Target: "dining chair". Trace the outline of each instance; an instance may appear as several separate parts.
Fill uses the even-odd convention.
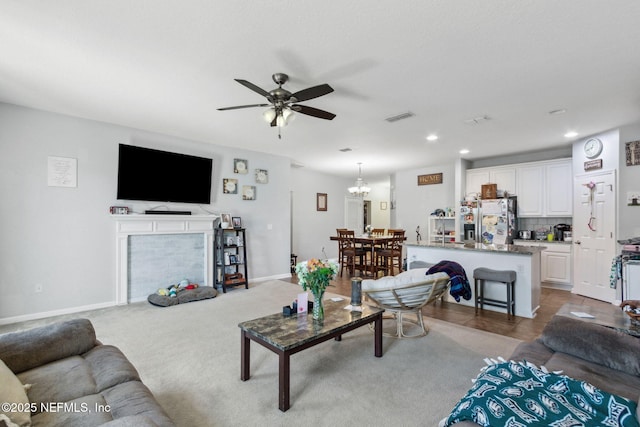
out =
[[[402,255],[403,243],[405,239],[405,230],[399,229],[390,229],[389,232],[392,236],[385,247],[378,251],[382,268],[386,275],[394,276],[394,267],[398,267],[398,273],[402,272]]]
[[[350,275],[353,275],[356,269],[362,270],[364,250],[356,245],[355,238],[355,233],[353,230],[337,229],[339,249],[340,271],[340,276],[341,278],[345,267],[348,268]],[[356,265],[356,258],[360,261]]]

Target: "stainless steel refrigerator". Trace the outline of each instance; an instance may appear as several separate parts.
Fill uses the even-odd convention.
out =
[[[478,217],[477,230],[478,241],[487,244],[496,244],[500,245],[507,244],[512,244],[517,232],[517,197],[507,197],[509,198],[481,200]]]

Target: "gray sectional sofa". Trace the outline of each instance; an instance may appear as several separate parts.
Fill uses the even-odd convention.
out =
[[[91,323],[88,319],[75,319],[29,330],[0,335],[0,360],[6,367],[2,393],[9,393],[9,384],[31,385],[26,392],[30,411],[19,414],[12,410],[25,408],[25,403],[3,408],[6,416],[18,425],[26,425],[24,417],[18,423],[13,418],[18,415],[27,416],[33,426],[94,426],[103,425],[111,427],[136,426],[175,426],[141,380],[135,368],[117,347],[100,344]],[[19,381],[7,377],[13,372]],[[14,390],[18,395],[21,390]]]
[[[538,366],[543,366],[550,371],[562,371],[563,375],[590,383],[601,390],[637,401],[640,395],[640,339],[606,327],[569,317],[556,315],[550,321],[536,340],[522,343],[515,349],[510,359],[516,361],[527,361]],[[457,423],[455,427],[472,426],[478,427],[476,423],[466,421]]]

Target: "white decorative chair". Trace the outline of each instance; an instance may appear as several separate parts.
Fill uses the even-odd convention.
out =
[[[442,272],[426,275],[428,268],[417,268],[399,274],[395,276],[386,276],[376,280],[366,279],[362,281],[362,292],[364,296],[392,315],[396,322],[396,335],[390,335],[399,338],[405,337],[410,338],[420,337],[426,335],[428,330],[425,326],[422,315],[422,307],[443,296],[449,287],[450,278],[447,274]],[[413,324],[419,328],[418,333],[409,335],[405,334],[403,323]],[[411,313],[416,316],[416,320],[406,318],[405,315]]]

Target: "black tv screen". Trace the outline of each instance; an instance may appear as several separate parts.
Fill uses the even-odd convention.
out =
[[[123,144],[119,144],[119,153],[117,199],[126,200],[172,202],[203,204],[209,204],[211,199],[212,167],[212,159],[139,147]]]

